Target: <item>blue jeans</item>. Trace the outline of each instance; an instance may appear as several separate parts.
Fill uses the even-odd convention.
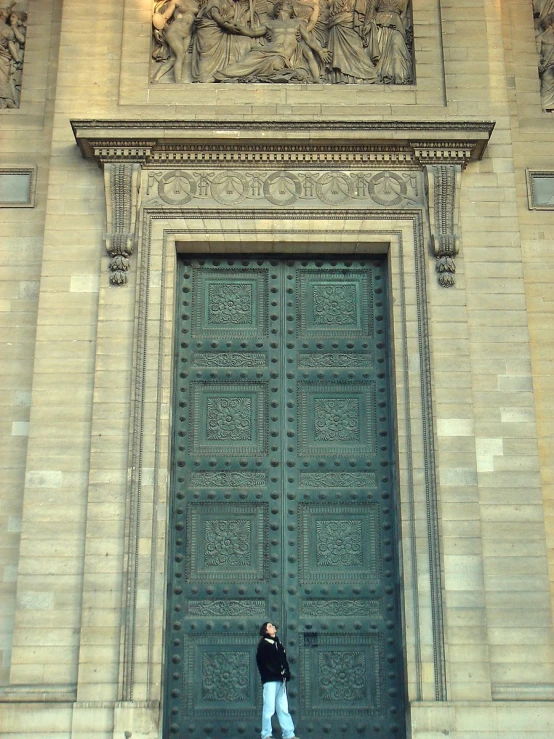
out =
[[[288,702],[285,682],[268,682],[263,685],[263,695],[262,726],[261,735],[263,739],[272,735],[272,729],[271,718],[277,712],[278,721],[281,727],[283,739],[292,739],[295,735],[295,731],[293,721],[288,709]]]

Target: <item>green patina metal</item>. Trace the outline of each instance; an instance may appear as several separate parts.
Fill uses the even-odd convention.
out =
[[[180,259],[178,272],[173,457],[165,679],[165,736],[230,738],[255,735],[260,719],[261,692],[254,658],[259,624],[268,619],[279,625],[294,675],[288,694],[301,736],[405,736],[405,686],[399,594],[394,463],[385,259],[236,259]]]

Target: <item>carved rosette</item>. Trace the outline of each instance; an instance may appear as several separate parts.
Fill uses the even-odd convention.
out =
[[[106,248],[110,257],[111,283],[115,285],[126,284],[130,262],[129,258],[133,252],[134,246],[141,177],[141,168],[139,164],[133,163],[107,163],[104,168],[104,174],[107,216],[107,225],[105,237]]]
[[[459,236],[455,233],[458,220],[458,204],[461,169],[461,164],[436,164],[426,166],[431,237],[431,244],[436,260],[436,268],[441,286],[450,287],[455,284],[455,263],[454,259],[459,250]]]

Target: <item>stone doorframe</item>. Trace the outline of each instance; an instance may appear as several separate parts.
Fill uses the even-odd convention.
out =
[[[432,340],[428,318],[429,297],[454,284],[455,257],[460,247],[457,204],[461,173],[468,163],[482,157],[494,124],[479,122],[416,122],[286,123],[141,121],[76,121],[71,123],[82,154],[103,166],[107,209],[106,244],[110,269],[100,290],[96,358],[118,354],[123,365],[112,362],[109,372],[96,372],[95,402],[109,389],[111,401],[131,408],[129,425],[118,440],[100,435],[106,421],[104,405],[93,408],[93,445],[89,489],[110,484],[102,471],[115,443],[128,456],[125,489],[124,575],[118,698],[120,704],[155,708],[160,700],[163,651],[168,483],[176,253],[247,254],[387,253],[389,260],[396,392],[399,498],[402,541],[404,625],[409,701],[445,701],[448,687],[445,651],[432,380]],[[89,614],[80,639],[94,626],[94,557],[86,568],[82,607]],[[88,517],[88,526],[94,526],[98,503]]]

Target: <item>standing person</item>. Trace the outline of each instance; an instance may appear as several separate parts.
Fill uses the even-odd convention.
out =
[[[290,671],[284,647],[276,635],[277,629],[271,622],[265,622],[261,627],[259,632],[261,637],[257,649],[256,660],[263,686],[262,728],[261,735],[262,739],[272,739],[272,730],[271,719],[276,711],[284,739],[296,739],[293,721],[288,709],[288,702],[286,688],[286,684],[290,677]]]

